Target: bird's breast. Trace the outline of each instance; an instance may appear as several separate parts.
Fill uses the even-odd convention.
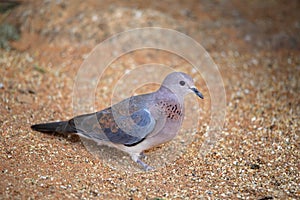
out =
[[[157,105],[158,108],[161,112],[166,118],[166,120],[175,121],[181,120],[182,119],[184,114],[183,110],[183,106],[178,102],[170,101],[170,102],[161,100],[163,101],[159,101]]]

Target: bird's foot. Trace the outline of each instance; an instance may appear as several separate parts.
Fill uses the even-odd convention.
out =
[[[136,162],[142,166],[145,171],[150,171],[154,170],[154,168],[148,165],[139,159],[138,158]]]
[[[142,166],[145,171],[149,171],[154,170],[154,168],[148,165],[141,160],[141,159],[146,157],[142,151],[141,153],[137,154],[136,153],[132,154],[131,153],[131,158],[137,163],[141,166]]]

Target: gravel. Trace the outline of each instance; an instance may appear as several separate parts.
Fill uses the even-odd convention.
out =
[[[282,1],[206,1],[174,2],[164,1],[151,3],[147,6],[142,2],[125,1],[85,2],[75,0],[71,2],[57,1],[31,1],[23,4],[10,11],[9,15],[1,14],[6,22],[19,24],[21,33],[20,40],[11,43],[12,50],[0,50],[0,145],[0,171],[2,179],[0,185],[0,199],[131,199],[300,199],[299,160],[300,112],[299,81],[300,73],[299,2],[291,1],[289,5]],[[157,26],[175,29],[187,34],[201,43],[208,51],[220,69],[226,90],[226,117],[224,127],[220,132],[220,138],[209,153],[202,157],[200,150],[210,118],[210,98],[205,83],[200,76],[195,75],[198,84],[208,98],[198,102],[202,116],[193,139],[175,159],[168,161],[158,169],[150,173],[124,171],[112,168],[111,162],[88,152],[79,138],[37,133],[30,130],[30,125],[34,123],[71,118],[73,114],[72,105],[72,90],[77,71],[86,56],[99,42],[120,31],[143,26]],[[96,108],[101,109],[110,103],[110,89],[127,70],[139,65],[154,61],[194,74],[187,62],[167,52],[157,52],[152,49],[125,55],[113,62],[106,72],[96,92]],[[147,152],[151,161],[157,159],[156,152],[166,152],[166,156],[172,154],[172,143]],[[156,86],[136,91],[153,90]]]

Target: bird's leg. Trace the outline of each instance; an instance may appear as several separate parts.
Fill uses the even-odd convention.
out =
[[[145,171],[149,171],[154,170],[154,168],[148,165],[142,161],[140,159],[141,156],[144,156],[144,154],[142,153],[138,154],[132,154],[131,157],[135,162],[142,166]]]
[[[143,159],[146,158],[146,155],[142,152],[141,151],[139,158]]]
[[[154,168],[148,165],[139,159],[138,158],[136,162],[141,165],[144,169],[145,171],[149,171],[154,170]]]

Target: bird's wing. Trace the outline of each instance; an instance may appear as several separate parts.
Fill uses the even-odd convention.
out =
[[[78,134],[92,139],[108,141],[119,144],[123,144],[129,146],[135,145],[143,140],[147,135],[153,131],[156,123],[156,121],[148,110],[144,108],[136,111],[131,114],[127,115],[121,114],[117,112],[119,111],[111,108],[111,107],[106,109],[92,114],[84,115],[79,116],[72,119],[75,126]]]

